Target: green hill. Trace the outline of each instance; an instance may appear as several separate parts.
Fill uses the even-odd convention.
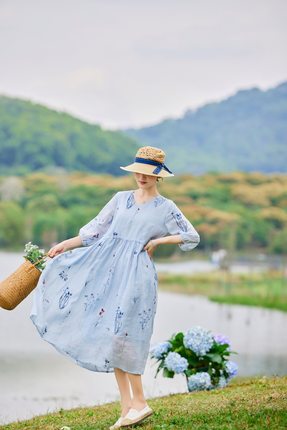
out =
[[[122,133],[103,130],[100,126],[87,123],[76,118],[66,113],[55,111],[29,101],[0,96],[0,167],[1,175],[12,174],[22,174],[33,171],[42,170],[52,170],[56,168],[63,168],[69,171],[78,170],[119,175],[124,174],[118,165],[128,164],[134,156],[137,146],[133,140]]]
[[[29,101],[0,96],[0,175],[21,174],[39,170],[51,171],[60,168],[70,171],[76,170],[117,175],[126,175],[118,166],[130,163],[139,145],[150,145],[163,148],[167,154],[167,164],[175,174],[182,173],[202,174],[209,171],[226,172],[237,170],[249,172],[254,171],[269,172],[287,172],[287,82],[266,91],[255,88],[241,91],[223,101],[206,105],[196,110],[189,110],[180,119],[167,119],[156,125],[139,129],[130,129],[122,131],[113,131],[103,130],[100,126],[85,122],[63,112],[59,112]]]
[[[287,81],[274,88],[264,91],[257,88],[239,91],[234,95],[220,102],[208,104],[196,110],[188,110],[183,117],[178,119],[167,119],[153,126],[136,129],[125,130],[126,134],[137,139],[140,145],[158,146],[167,152],[167,166],[176,173],[190,173],[199,174],[208,171],[219,171],[224,172],[238,170],[249,172],[253,171],[270,172],[287,172]]]

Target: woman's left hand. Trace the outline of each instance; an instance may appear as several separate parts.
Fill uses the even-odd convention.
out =
[[[152,257],[154,251],[157,245],[157,243],[155,239],[151,240],[149,240],[149,242],[144,246],[144,250],[146,250],[147,251],[149,256]]]

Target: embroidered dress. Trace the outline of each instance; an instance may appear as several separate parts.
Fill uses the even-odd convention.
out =
[[[117,192],[98,214],[95,218],[80,229],[79,233],[83,246],[60,254],[47,261],[46,265],[33,292],[33,303],[30,317],[42,338],[54,346],[58,351],[71,359],[77,364],[92,371],[103,372],[113,372],[115,367],[131,373],[143,374],[148,356],[157,304],[157,293],[158,280],[155,266],[147,251],[143,249],[149,240],[169,235],[180,234],[183,241],[179,246],[184,252],[195,248],[199,242],[199,235],[193,226],[186,218],[173,201],[160,195],[140,204],[136,203],[133,190]]]

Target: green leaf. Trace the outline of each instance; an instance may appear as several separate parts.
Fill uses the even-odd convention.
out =
[[[212,361],[216,363],[222,363],[222,358],[219,354],[213,353],[207,353],[206,356],[207,357]]]
[[[200,361],[199,360],[198,358],[191,357],[187,357],[188,362],[192,367],[193,365],[193,367],[198,365]]]
[[[169,370],[166,368],[164,368],[163,371],[163,375],[164,377],[173,378],[174,376],[174,372]]]

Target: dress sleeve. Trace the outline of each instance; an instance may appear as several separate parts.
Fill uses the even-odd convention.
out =
[[[183,243],[178,244],[178,245],[182,251],[187,251],[191,250],[197,246],[200,241],[200,237],[198,233],[194,227],[184,215],[172,200],[169,209],[165,219],[165,225],[168,232],[172,235],[180,234],[182,239]]]
[[[113,219],[116,210],[117,202],[117,197],[118,193],[116,193],[108,202],[98,214],[95,218],[79,229],[79,233],[83,246],[90,246],[102,237],[108,229]]]

